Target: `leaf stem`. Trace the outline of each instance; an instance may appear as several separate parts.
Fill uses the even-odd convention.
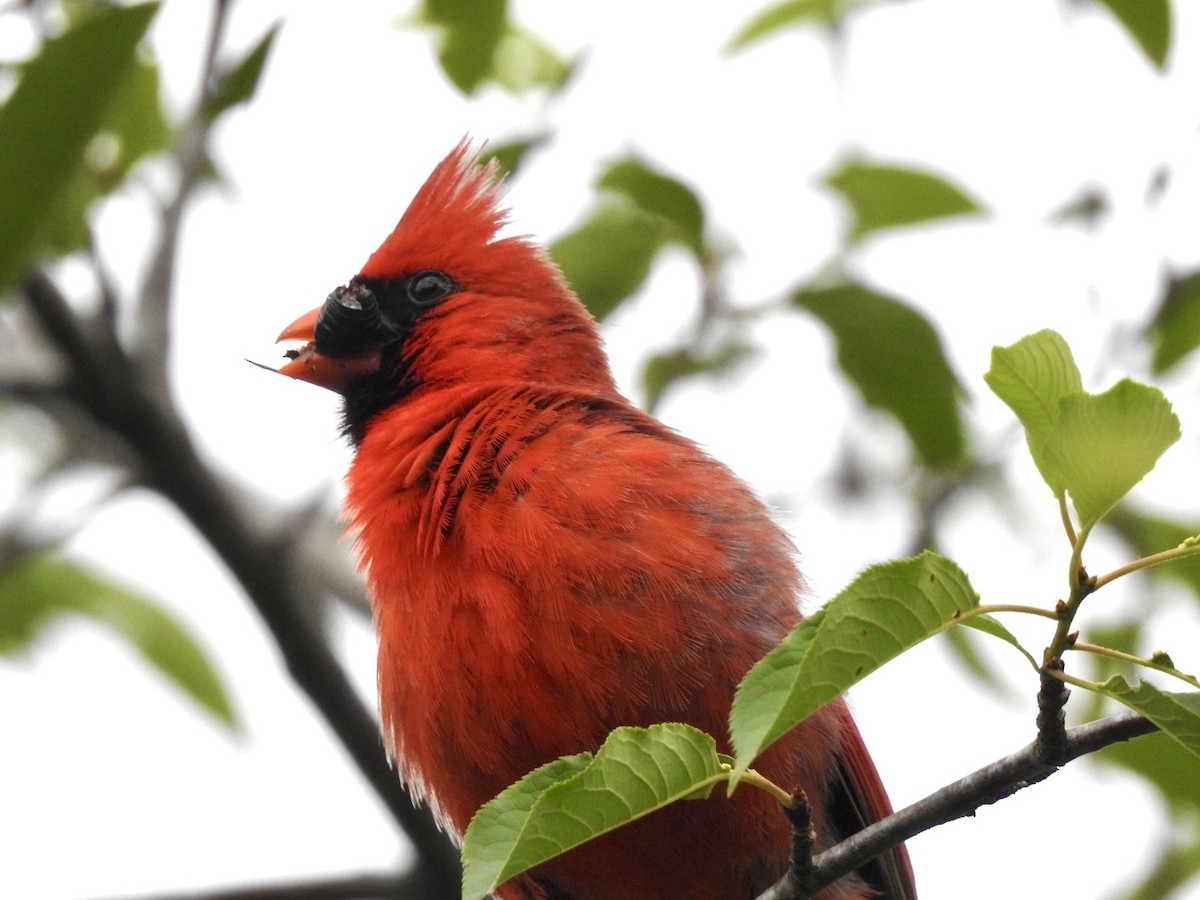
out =
[[[960,617],[959,621],[978,615],[1009,612],[1040,616],[1057,621],[1059,617],[1054,610],[1019,604],[986,604],[975,608],[965,613]]]
[[[1073,620],[1084,599],[1096,589],[1096,580],[1088,576],[1082,561],[1082,551],[1095,521],[1084,524],[1076,536],[1070,560],[1069,577],[1070,592],[1067,601],[1060,601],[1055,610],[1058,625],[1054,635],[1043,656],[1044,664],[1060,658],[1065,650],[1073,644],[1072,629]]]
[[[783,789],[754,769],[748,769],[739,777],[739,783],[746,783],[752,785],[776,798],[785,809],[791,809],[794,803],[792,794]]]
[[[1083,525],[1076,537],[1073,546],[1069,564],[1068,582],[1070,586],[1073,598],[1083,581],[1084,566],[1083,561],[1083,549],[1095,522],[1090,522]],[[1076,599],[1076,605],[1083,600],[1082,596]],[[1094,589],[1094,585],[1084,595]]]
[[[1155,670],[1179,679],[1200,691],[1200,680],[1171,666],[1156,661],[1153,657],[1145,658],[1107,647],[1077,641],[1070,649],[1078,651],[1091,653],[1127,663]]]
[[[958,624],[967,625],[970,618],[989,614],[993,612],[1021,612],[1057,619],[1052,611],[1027,606],[998,604],[980,606],[965,613],[956,620]],[[1002,636],[981,628],[984,633],[1001,638],[1006,643],[1015,648],[1029,663],[1034,670],[1040,672],[1041,668],[1035,658],[1006,630],[1007,637]]]
[[[1095,580],[1094,589],[1098,589],[1111,582],[1130,573],[1179,559],[1200,554],[1200,536],[1193,536],[1187,538],[1176,547],[1146,556],[1118,568],[1100,577]]]
[[[1065,671],[1057,669],[1050,669],[1045,673],[1050,677],[1069,685],[1094,692],[1100,692],[1100,684],[1095,682],[1069,675]]]
[[[1059,507],[1062,523],[1069,541],[1073,547],[1078,544],[1076,533],[1070,515],[1069,509],[1067,503],[1065,490],[1058,494]]]

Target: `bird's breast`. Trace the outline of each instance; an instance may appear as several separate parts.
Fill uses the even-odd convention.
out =
[[[691,444],[634,409],[608,401],[522,391],[457,406],[444,403],[422,428],[397,413],[368,432],[350,473],[348,503],[367,570],[379,635],[379,682],[386,735],[409,780],[425,787],[459,830],[479,805],[526,772],[559,756],[595,748],[616,725],[681,720],[721,735],[735,684],[796,618],[795,596],[799,583],[787,540],[744,485]]]

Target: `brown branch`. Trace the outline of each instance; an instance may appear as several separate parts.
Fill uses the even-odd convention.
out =
[[[167,395],[167,367],[170,343],[170,312],[177,258],[178,241],[184,215],[190,200],[201,180],[209,153],[209,137],[213,121],[206,113],[215,85],[217,60],[228,20],[230,0],[215,0],[201,67],[198,94],[191,113],[179,129],[172,160],[176,181],[172,197],[161,207],[159,239],[139,294],[133,318],[137,325],[132,344],[133,353],[156,394],[161,398]]]
[[[1065,671],[1064,660],[1056,657],[1047,662],[1043,668],[1037,700],[1038,706],[1036,747],[1039,759],[1048,765],[1061,764],[1062,755],[1066,750],[1066,725],[1065,708],[1070,692],[1065,684],[1050,673]]]
[[[816,836],[812,818],[812,806],[803,790],[797,789],[792,794],[792,805],[784,809],[792,827],[792,842],[789,871],[786,877],[793,890],[796,890],[812,876],[813,852]]]
[[[414,808],[384,755],[376,722],[333,655],[312,615],[322,599],[314,582],[305,578],[290,550],[291,539],[286,529],[276,533],[252,526],[222,479],[204,463],[174,408],[142,380],[138,366],[126,356],[112,334],[103,330],[92,336],[75,315],[55,284],[42,273],[34,273],[23,281],[23,292],[40,325],[70,363],[70,374],[62,391],[101,426],[133,448],[141,466],[135,477],[173,502],[215,551],[242,586],[275,639],[291,675],[333,729],[359,770],[415,845],[418,853],[418,876],[425,897],[458,897],[458,855],[427,811]]]
[[[377,900],[423,900],[427,897],[409,876],[390,874],[365,874],[307,881],[299,881],[248,887],[218,889],[214,890],[139,896],[135,900]]]
[[[303,555],[306,568],[329,595],[334,597],[347,608],[362,617],[369,619],[371,612],[367,598],[365,583],[349,561],[348,548],[342,539],[343,527],[327,510],[316,510],[302,533],[297,536],[295,552]]]
[[[798,900],[809,897],[901,842],[938,825],[974,814],[982,806],[992,804],[1050,776],[1063,764],[1103,748],[1157,730],[1154,725],[1136,713],[1127,712],[1066,730],[1062,753],[1057,766],[1044,763],[1037,741],[940,789],[927,797],[864,829],[814,858],[805,883],[798,891],[792,883],[790,873],[759,896],[756,900]]]

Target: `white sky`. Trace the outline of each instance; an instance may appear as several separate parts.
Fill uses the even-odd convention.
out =
[[[1196,265],[1200,179],[1197,157],[1200,19],[1195,3],[1176,2],[1177,34],[1167,77],[1157,74],[1104,12],[1045,0],[925,0],[880,8],[851,22],[834,53],[816,31],[792,31],[731,60],[720,50],[748,13],[623,0],[603,4],[517,3],[516,16],[559,48],[586,52],[575,86],[549,109],[496,94],[469,105],[434,72],[427,36],[394,28],[394,5],[243,1],[235,5],[234,44],[247,48],[275,18],[286,21],[256,103],[221,127],[218,148],[230,189],[205,195],[185,227],[177,313],[176,386],[206,452],[234,477],[300,509],[312,496],[332,495],[349,456],[335,435],[335,397],[248,367],[241,357],[273,358],[272,336],[361,267],[432,166],[464,133],[500,139],[544,121],[556,129],[555,145],[511,189],[517,229],[548,239],[568,228],[587,204],[600,161],[634,149],[703,189],[711,222],[741,247],[731,289],[747,301],[774,296],[826,262],[845,223],[818,176],[849,150],[939,169],[960,181],[992,215],[875,239],[852,258],[856,271],[932,313],[973,401],[969,414],[991,441],[1006,433],[1007,414],[981,383],[991,346],[1052,326],[1072,342],[1088,387],[1103,388],[1146,363],[1130,346],[1105,342],[1114,322],[1129,331],[1142,323],[1166,260]],[[282,670],[275,651],[240,593],[174,514],[134,494],[111,505],[75,541],[75,549],[145,586],[201,636],[231,689],[245,730],[232,739],[153,676],[121,645],[88,624],[62,625],[25,658],[1,661],[0,898],[85,898],[385,868],[402,853],[390,824]],[[817,599],[831,596],[863,566],[902,551],[906,521],[894,503],[836,510],[820,482],[848,427],[875,440],[881,462],[904,450],[891,425],[847,423],[859,402],[829,371],[830,341],[816,324],[796,317],[760,327],[767,363],[732,379],[716,398],[704,384],[678,392],[662,416],[731,464],[766,496],[783,501]],[[1150,861],[1163,837],[1155,798],[1129,778],[1079,764],[1017,798],[909,842],[923,897],[1108,897]],[[979,693],[936,642],[889,666],[852,694],[861,725],[898,806],[1031,740],[1035,681],[1003,656],[1023,694],[1018,703]],[[1053,509],[1012,440],[1014,478],[1030,486],[1030,503],[1000,511],[975,503],[956,509],[946,544],[988,602],[1050,602],[1060,593],[1066,556]],[[667,342],[694,303],[693,275],[679,258],[661,267],[640,300],[605,330],[617,373],[635,397],[637,361]],[[1196,365],[1167,385],[1185,420],[1182,445],[1145,484],[1146,497],[1195,514]],[[168,3],[154,27],[174,100],[191,95],[207,4]],[[124,282],[137,276],[136,251],[149,238],[141,197],[111,206],[98,223]],[[1094,182],[1111,188],[1117,213],[1099,234],[1045,227],[1048,212]],[[373,637],[349,619],[340,634],[344,659],[367,696],[373,691]],[[1165,161],[1175,173],[1165,203],[1151,213],[1142,204],[1150,170]],[[1169,647],[1182,669],[1200,670],[1194,643]],[[1121,561],[1103,544],[1094,550],[1097,572]],[[1196,631],[1194,604],[1167,623]],[[1132,590],[1117,586],[1104,603],[1134,603]]]

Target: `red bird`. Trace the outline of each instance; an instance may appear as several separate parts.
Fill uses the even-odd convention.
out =
[[[721,463],[626,400],[615,386],[594,321],[541,249],[521,237],[496,237],[505,220],[495,176],[463,142],[435,168],[393,231],[352,280],[279,336],[307,342],[280,371],[343,394],[345,432],[356,446],[345,503],[367,577],[379,637],[378,678],[385,741],[405,780],[458,836],[481,805],[531,770],[560,756],[596,749],[613,727],[682,720],[724,740],[734,690],[742,677],[799,619],[796,599],[803,587],[789,540],[751,490]],[[787,872],[791,827],[774,799],[743,787],[732,798],[678,803],[540,866],[496,891],[501,900],[751,899]],[[818,844],[826,846],[891,811],[883,786],[847,708],[839,701],[821,710],[770,749],[754,767],[785,788],[800,785],[814,804]],[[908,860],[901,846],[820,895],[827,900],[916,897]]]

